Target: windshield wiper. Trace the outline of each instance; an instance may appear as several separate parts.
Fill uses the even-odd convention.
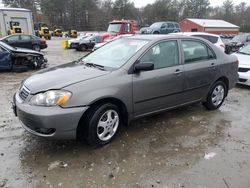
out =
[[[84,63],[84,65],[97,68],[101,70],[105,70],[104,66],[98,64],[90,63]]]

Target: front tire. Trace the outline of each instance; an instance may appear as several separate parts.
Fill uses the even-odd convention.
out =
[[[41,50],[40,46],[38,45],[33,45],[33,50],[36,51],[40,52]]]
[[[222,81],[218,81],[214,83],[209,92],[207,97],[207,101],[204,103],[202,104],[209,110],[215,110],[219,108],[223,103],[227,94],[228,90],[226,84]]]
[[[108,143],[113,139],[116,134],[121,123],[121,117],[120,112],[117,106],[113,104],[109,103],[104,103],[106,104],[99,105],[90,110],[87,115],[85,128],[84,133],[85,131],[85,138],[88,144],[96,146],[100,146],[104,145]]]

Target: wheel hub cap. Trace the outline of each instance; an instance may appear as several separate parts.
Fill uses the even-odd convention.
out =
[[[119,118],[118,113],[114,110],[108,110],[103,114],[99,120],[97,127],[97,134],[99,139],[103,141],[106,141],[112,138],[116,132],[118,128],[119,122]]]
[[[212,94],[212,103],[216,106],[220,105],[222,102],[224,98],[225,92],[224,87],[221,85],[217,85],[219,86],[216,86]]]

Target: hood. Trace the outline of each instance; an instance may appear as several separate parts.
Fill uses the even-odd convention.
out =
[[[72,39],[67,42],[71,43],[76,43],[80,41],[82,39]]]
[[[16,49],[12,51],[14,52],[23,53],[30,53],[40,55],[44,55],[42,53],[32,50],[24,48],[14,48]]]
[[[248,66],[250,67],[250,55],[247,55],[238,53],[234,53],[235,57],[236,55],[239,61],[239,65]]]
[[[80,64],[76,64],[75,62],[71,62],[71,63],[66,64],[55,67],[50,68],[40,71],[28,78],[24,81],[24,85],[30,90],[31,94],[33,94],[53,89],[60,89],[69,85],[95,78],[105,75],[109,73],[108,71],[103,71],[93,67],[88,67],[84,65]]]

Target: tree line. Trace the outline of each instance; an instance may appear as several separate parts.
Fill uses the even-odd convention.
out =
[[[109,22],[115,19],[132,19],[137,21],[139,27],[149,25],[157,21],[174,21],[178,22],[185,18],[222,19],[237,25],[241,27],[241,31],[245,32],[250,31],[250,6],[244,2],[235,5],[232,0],[224,0],[222,6],[212,7],[209,0],[157,0],[153,3],[140,8],[135,7],[133,1],[127,0],[3,0],[4,6],[19,8],[17,7],[26,8],[32,10],[35,23],[36,22],[44,22],[54,27],[61,27],[66,30],[71,28],[73,29],[89,31],[94,30],[106,30]]]

